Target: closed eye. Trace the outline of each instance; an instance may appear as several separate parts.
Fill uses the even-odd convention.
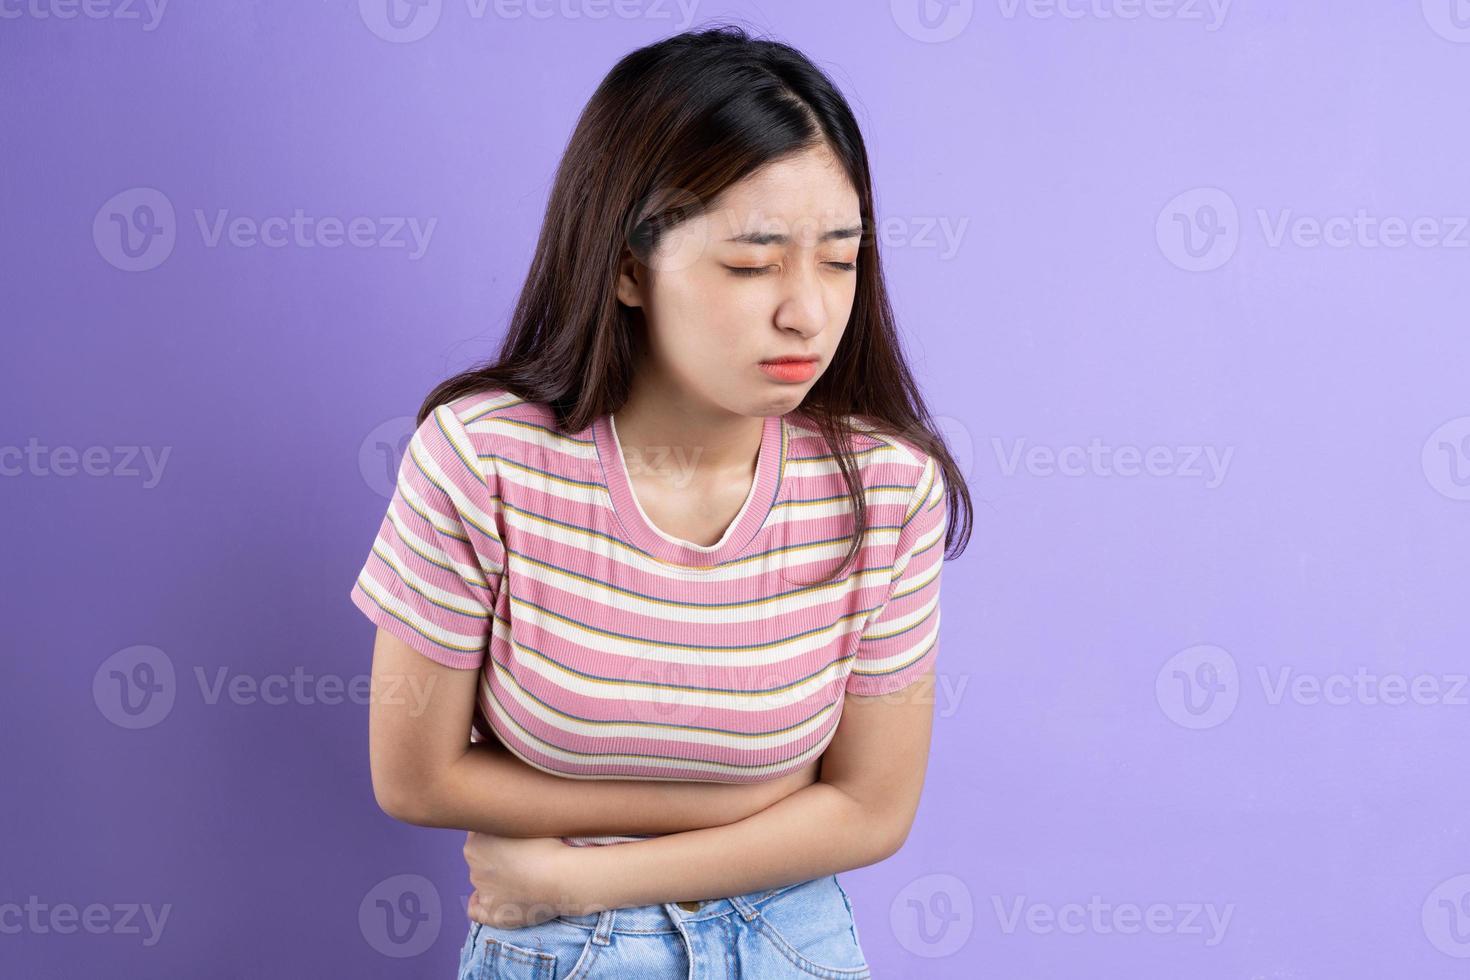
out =
[[[763,276],[769,269],[777,268],[773,266],[753,267],[732,267],[725,267],[734,275],[745,277]],[[856,262],[834,262],[825,263],[838,271],[849,272],[856,271]]]

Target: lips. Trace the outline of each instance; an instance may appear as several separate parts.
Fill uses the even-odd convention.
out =
[[[810,380],[816,375],[816,359],[808,357],[789,357],[760,363],[761,370],[771,379],[785,383],[802,383]]]

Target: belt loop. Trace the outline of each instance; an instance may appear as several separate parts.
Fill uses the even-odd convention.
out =
[[[728,899],[745,921],[749,922],[758,917],[760,913],[744,896],[730,896]]]
[[[605,946],[610,944],[613,927],[614,909],[605,909],[599,912],[596,926],[592,938],[593,943]]]

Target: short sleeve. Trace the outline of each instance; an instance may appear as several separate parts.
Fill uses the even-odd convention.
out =
[[[947,506],[942,468],[934,458],[929,456],[905,512],[896,547],[891,590],[884,604],[867,619],[846,685],[846,692],[863,697],[901,690],[930,670],[937,656],[940,618],[939,596],[947,517]]]
[[[396,487],[368,557],[349,593],[352,601],[371,620],[438,663],[457,668],[478,668],[484,663],[505,556],[498,525],[499,495],[493,469],[481,461],[462,422],[448,405],[440,405],[414,432],[399,467]]]

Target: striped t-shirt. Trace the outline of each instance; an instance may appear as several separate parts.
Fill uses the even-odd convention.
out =
[[[854,567],[831,583],[808,585],[832,570],[846,552],[854,520],[845,482],[813,423],[798,411],[765,419],[752,490],[720,541],[707,547],[667,535],[640,508],[610,415],[604,414],[578,433],[559,433],[550,407],[497,390],[466,395],[438,408],[415,430],[399,468],[396,489],[350,598],[368,618],[441,665],[481,671],[473,738],[496,737],[524,763],[563,777],[749,782],[773,779],[798,770],[823,752],[837,727],[845,693],[874,696],[901,689],[931,669],[937,653],[940,584],[947,513],[942,468],[917,446],[859,424],[854,447],[868,506],[869,531]],[[610,844],[653,835],[562,837],[569,844]],[[632,468],[677,466],[650,453]]]

